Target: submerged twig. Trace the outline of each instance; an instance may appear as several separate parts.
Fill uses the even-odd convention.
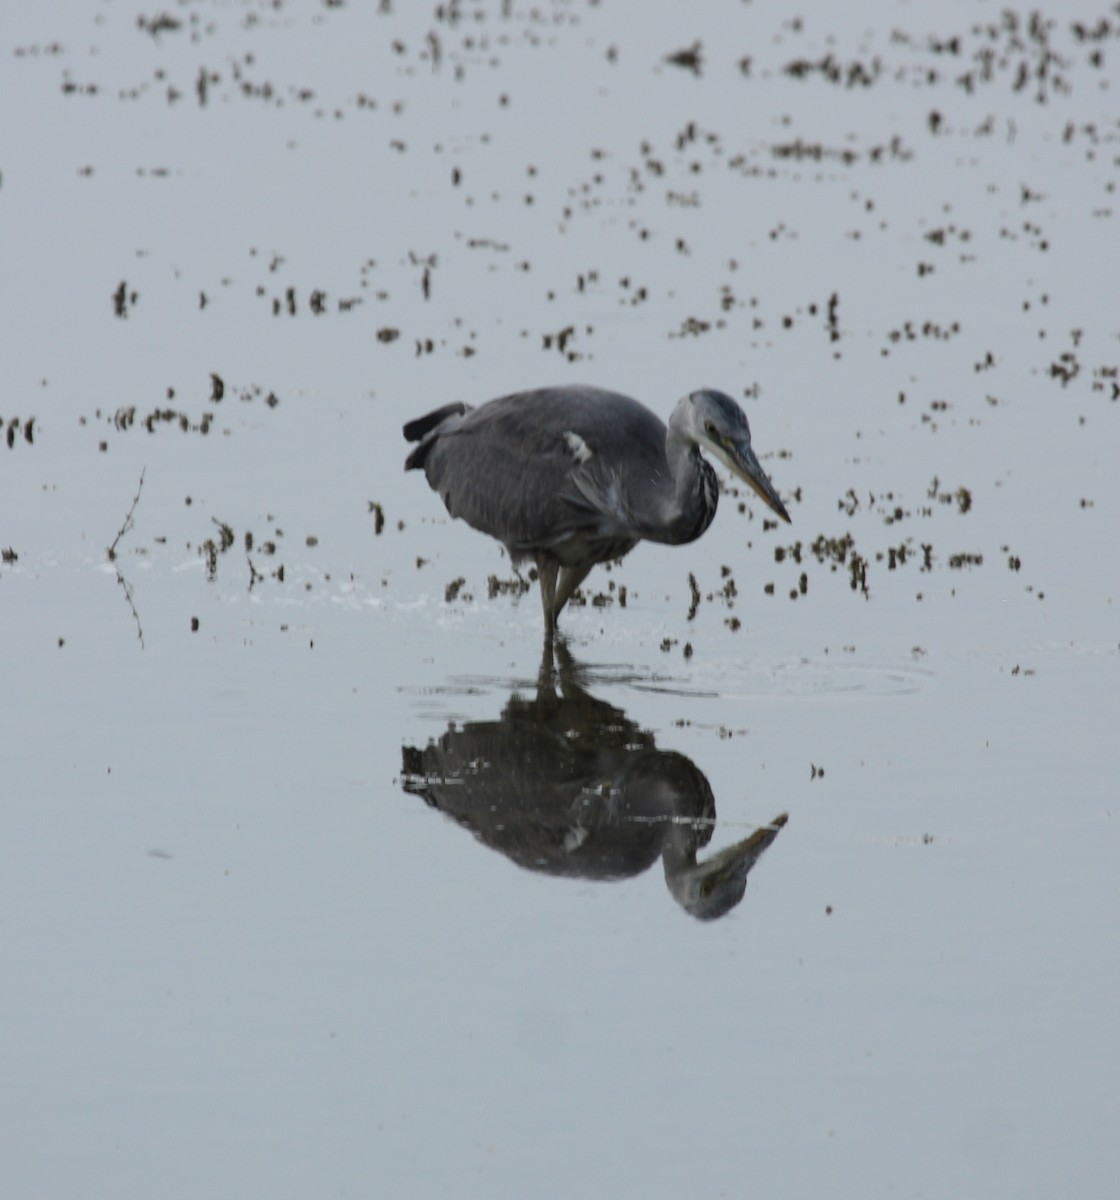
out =
[[[137,490],[124,520],[107,552],[109,560],[115,562],[116,558],[116,548],[121,539],[134,526],[134,515],[142,490],[146,468],[142,468],[141,474]]]
[[[695,617],[701,600],[701,594],[694,574],[690,572],[688,579],[691,592],[691,600],[687,618],[688,621],[692,621]]]
[[[119,542],[134,527],[134,516],[142,491],[146,468],[142,468],[137,489],[124,519],[112,543],[107,550],[108,559],[114,564],[118,583],[122,588],[136,624],[138,637],[142,650],[145,645],[140,618],[134,602],[132,586],[125,577],[116,561],[116,552]]]
[[[145,646],[141,621],[133,599],[132,587],[126,579],[118,566],[115,566],[118,584],[122,587],[136,624],[139,642],[143,650]]]

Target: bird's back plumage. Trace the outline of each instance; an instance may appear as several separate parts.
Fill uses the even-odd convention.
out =
[[[648,492],[657,493],[673,486],[665,459],[666,426],[651,411],[628,397],[598,388],[565,386],[512,394],[472,409],[454,404],[409,424],[422,440],[406,465],[423,468],[430,484],[441,495],[449,513],[503,542],[515,560],[546,550],[562,562],[605,561],[624,555],[642,535],[634,513],[636,496]]]

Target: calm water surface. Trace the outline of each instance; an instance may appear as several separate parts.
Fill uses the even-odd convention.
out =
[[[4,756],[0,848],[0,1188],[5,1196],[815,1196],[1108,1195],[1120,1168],[1115,759],[1120,383],[1115,271],[1120,19],[1106,4],[1003,9],[984,4],[712,5],[535,4],[181,4],[162,10],[75,2],[9,5],[0,21],[0,528]],[[554,656],[542,654],[540,608],[496,545],[449,519],[419,476],[403,474],[402,423],[437,404],[580,380],[634,393],[664,416],[684,391],[714,385],[744,402],[760,455],[795,519],[779,531],[728,481],[714,527],[688,548],[645,547],[589,579]]]

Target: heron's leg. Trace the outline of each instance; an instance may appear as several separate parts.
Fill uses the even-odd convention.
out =
[[[588,575],[594,564],[589,564],[585,566],[563,566],[560,571],[558,584],[555,596],[555,616],[557,617],[574,592]]]
[[[543,552],[535,555],[543,609],[546,632],[550,634],[555,625],[558,608],[555,601],[557,577],[559,566],[558,560]]]

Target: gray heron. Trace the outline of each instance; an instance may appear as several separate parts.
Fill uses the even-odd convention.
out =
[[[705,774],[685,755],[658,747],[654,732],[644,729],[621,708],[591,694],[592,674],[573,659],[563,640],[546,640],[534,696],[526,680],[511,681],[512,693],[497,717],[450,721],[445,732],[422,747],[402,746],[401,786],[469,832],[480,843],[529,871],[584,881],[616,881],[640,875],[660,860],[669,892],[688,914],[704,921],[722,917],[743,900],[750,872],[788,820],[784,813],[738,842],[707,854],[717,825],[716,800]]]
[[[423,469],[431,487],[439,493],[449,513],[504,544],[515,566],[530,559],[537,565],[547,637],[552,637],[561,610],[594,565],[623,557],[641,540],[670,544],[685,544],[702,536],[716,513],[719,487],[716,472],[699,451],[706,450],[749,486],[785,522],[791,518],[752,449],[747,417],[737,403],[719,391],[704,389],[685,395],[676,405],[667,425],[637,400],[600,388],[568,385],[515,393],[475,407],[457,401],[405,424],[404,438],[418,444],[407,457],[405,469]]]

